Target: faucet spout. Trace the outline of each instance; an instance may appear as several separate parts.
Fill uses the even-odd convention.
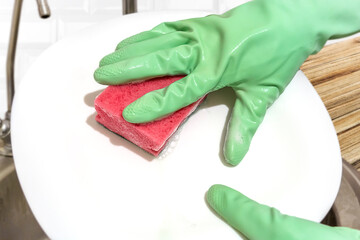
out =
[[[51,13],[47,0],[36,0],[37,2],[39,14],[41,18],[46,18],[50,17]]]
[[[18,32],[22,6],[23,1],[21,0],[15,0],[14,5],[12,20],[11,26],[9,43],[8,48],[6,66],[7,88],[7,107],[9,112],[11,111],[11,107],[14,95],[14,67],[16,48],[18,36]]]

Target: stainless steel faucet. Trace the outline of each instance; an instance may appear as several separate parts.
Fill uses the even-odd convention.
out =
[[[12,152],[10,134],[10,129],[11,109],[15,91],[14,84],[14,67],[15,57],[18,35],[21,12],[23,0],[15,0],[11,26],[6,65],[7,91],[7,110],[4,120],[0,119],[0,155],[5,156],[12,156]],[[39,14],[41,18],[48,18],[50,15],[50,10],[48,4],[46,0],[36,0],[38,7]]]

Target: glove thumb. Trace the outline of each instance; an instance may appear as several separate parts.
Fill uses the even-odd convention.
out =
[[[239,164],[248,151],[250,146],[251,141],[255,133],[262,121],[265,115],[268,105],[268,101],[262,99],[264,98],[263,94],[256,92],[252,93],[247,90],[237,90],[235,92],[237,96],[228,125],[225,140],[223,151],[225,159],[228,163],[234,166]]]

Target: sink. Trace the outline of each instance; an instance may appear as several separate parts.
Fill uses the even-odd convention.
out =
[[[44,232],[36,220],[26,200],[20,185],[15,169],[13,158],[0,156],[0,235],[2,240],[14,240],[18,239],[41,240],[49,239]]]

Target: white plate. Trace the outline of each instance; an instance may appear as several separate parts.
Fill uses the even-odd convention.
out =
[[[227,89],[211,94],[203,105],[185,124],[168,150],[162,157],[155,159],[132,144],[105,129],[95,122],[94,97],[104,88],[94,81],[92,75],[101,57],[111,52],[120,40],[140,31],[148,29],[163,21],[200,16],[206,14],[195,12],[165,12],[137,14],[120,18],[93,27],[57,43],[40,56],[24,78],[17,92],[13,108],[12,135],[16,167],[23,189],[31,207],[40,224],[52,239],[146,239],[150,240],[171,239],[238,239],[239,235],[209,210],[204,198],[206,191],[212,184],[219,183],[228,185],[263,203],[276,207],[285,213],[320,222],[331,206],[339,187],[341,171],[341,158],[337,138],[330,118],[318,95],[304,75],[300,71],[283,94],[270,109],[254,138],[249,152],[238,167],[228,167],[223,164],[221,152],[229,109],[233,100],[231,90]]]

